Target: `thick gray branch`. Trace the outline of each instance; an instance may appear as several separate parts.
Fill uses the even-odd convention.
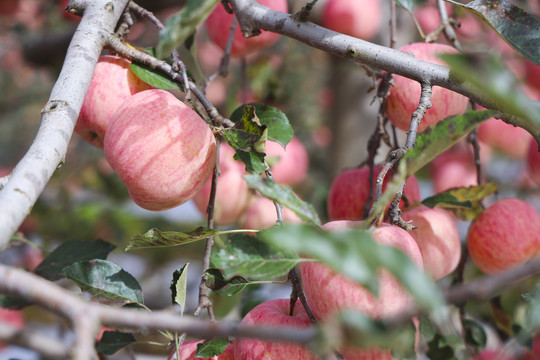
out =
[[[126,5],[128,0],[97,0],[93,1],[80,1],[82,7],[88,5],[70,44],[60,75],[52,90],[49,100],[42,110],[41,125],[34,141],[28,151],[15,168],[9,180],[0,191],[0,251],[5,248],[10,238],[31,210],[45,186],[57,168],[63,164],[68,145],[79,113],[91,80],[96,63],[107,40],[114,29]]]

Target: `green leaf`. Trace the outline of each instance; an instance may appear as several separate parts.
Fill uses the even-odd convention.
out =
[[[21,298],[10,296],[4,294],[0,294],[0,306],[1,308],[5,308],[13,310],[18,310],[22,309],[27,306],[31,305],[33,304]]]
[[[77,262],[64,268],[63,273],[65,277],[75,282],[80,287],[82,291],[88,292],[93,298],[105,303],[113,303],[117,304],[136,303],[143,304],[143,297],[141,288],[137,281],[132,275],[125,271],[118,265],[105,260],[96,259],[94,260]]]
[[[418,134],[415,147],[409,150],[404,156],[407,166],[407,177],[415,173],[433,159],[456,143],[464,136],[474,129],[484,121],[493,116],[493,112],[488,110],[481,111],[471,111],[461,115],[452,116],[441,121],[434,126],[430,126],[423,132]]]
[[[136,76],[146,83],[156,88],[164,90],[178,90],[183,92],[185,91],[184,86],[172,80],[155,69],[151,69],[134,63],[131,64],[131,69]]]
[[[446,191],[427,198],[422,201],[422,204],[431,208],[438,206],[452,211],[459,219],[467,221],[473,220],[483,212],[482,200],[486,197],[497,192],[497,184],[493,183],[487,183],[482,185],[476,186],[453,188]]]
[[[209,236],[219,233],[217,230],[209,229],[203,227],[199,227],[187,233],[168,231],[163,232],[155,228],[148,231],[144,234],[135,235],[128,244],[125,250],[138,249],[154,247],[167,247],[183,245],[205,239]]]
[[[170,286],[172,297],[172,303],[180,305],[182,315],[185,308],[186,299],[187,291],[187,268],[190,263],[186,263],[183,267],[174,271],[173,275],[173,279]]]
[[[395,3],[408,11],[406,12],[412,13],[413,10],[415,6],[421,5],[427,2],[427,0],[394,0]]]
[[[246,172],[259,175],[264,173],[266,169],[264,162],[265,156],[263,153],[255,152],[247,152],[236,150],[234,157],[234,159],[242,161],[244,163]]]
[[[102,336],[101,340],[99,342],[96,347],[97,352],[102,353],[106,355],[112,355],[121,349],[137,341],[133,335],[129,333],[125,333],[117,331],[105,331]]]
[[[444,304],[444,299],[439,289],[433,281],[410,260],[408,256],[396,248],[377,244],[372,238],[369,231],[352,230],[340,232],[330,232],[305,225],[285,224],[259,233],[261,240],[278,249],[300,253],[310,258],[319,259],[344,275],[375,292],[378,286],[376,273],[379,268],[386,268],[395,276],[414,297],[418,306],[432,310],[439,308]]]
[[[540,281],[534,287],[531,292],[523,295],[523,297],[527,304],[526,314],[527,312],[526,321],[526,329],[531,333],[537,333],[540,329]]]
[[[160,31],[159,42],[157,48],[157,54],[159,58],[164,58],[176,48],[185,42],[196,31],[196,27],[209,15],[219,2],[219,0],[188,0],[182,10],[168,19],[164,29]]]
[[[264,196],[290,209],[294,212],[303,220],[311,224],[320,225],[320,220],[317,213],[312,205],[297,198],[292,189],[288,186],[283,186],[268,178],[263,178],[257,175],[243,175],[249,187],[255,189]]]
[[[277,277],[286,275],[296,264],[302,261],[294,252],[288,251],[278,251],[259,241],[256,237],[238,234],[230,236],[224,243],[224,247],[220,248],[214,247],[211,256],[211,267],[222,269],[224,277],[229,279],[239,275],[252,280],[266,280]]]
[[[236,275],[229,279],[225,279],[222,269],[211,268],[206,271],[207,276],[207,280],[206,285],[218,295],[223,296],[233,296],[239,293],[250,283],[247,279],[240,275]]]
[[[102,240],[93,241],[71,240],[60,245],[43,260],[34,271],[34,273],[50,281],[56,281],[62,277],[62,269],[68,265],[80,261],[86,261],[96,259],[106,259],[109,253],[114,250],[116,246]]]
[[[223,130],[223,136],[229,145],[231,145],[235,150],[239,150],[247,152],[254,150],[261,153],[265,153],[265,142],[267,138],[267,127],[261,124],[255,112],[255,107],[248,105],[243,107],[243,113],[240,120],[236,122],[234,126]]]
[[[197,344],[197,349],[193,358],[208,359],[221,355],[225,350],[229,344],[229,342],[227,339],[215,338],[216,339],[205,340],[203,343]]]
[[[472,13],[492,28],[512,47],[537,65],[540,65],[540,23],[531,15],[522,9],[505,0],[477,0],[464,4],[454,1],[448,1],[454,4],[460,6]]]
[[[241,106],[234,111],[230,117],[232,121],[237,122],[240,120],[244,111],[245,107],[249,106],[254,107],[255,112],[260,122],[260,124],[266,126],[268,130],[268,140],[276,142],[280,144],[284,147],[290,142],[293,136],[294,132],[286,115],[282,111],[277,108],[258,103],[249,103],[251,104]]]
[[[482,324],[476,320],[469,318],[463,318],[463,324],[465,332],[465,337],[466,343],[473,346],[478,349],[482,349],[485,348],[487,341],[487,336],[484,328]]]

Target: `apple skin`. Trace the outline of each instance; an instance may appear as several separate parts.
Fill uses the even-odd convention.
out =
[[[275,182],[286,185],[296,185],[304,181],[308,174],[309,162],[309,157],[307,151],[298,138],[294,137],[287,145],[285,149],[278,143],[271,141],[266,141],[266,156],[272,158],[279,158],[279,160],[273,164],[271,166],[272,175]]]
[[[19,0],[1,0],[0,3],[0,15],[2,16],[9,17],[15,15],[19,7]]]
[[[537,335],[533,336],[532,343],[532,353],[531,351],[527,351],[522,360],[538,360],[540,357],[540,334],[535,334]]]
[[[532,138],[532,137],[525,129],[506,123],[500,119],[490,118],[478,127],[478,139],[482,142],[499,151],[513,158],[522,159],[527,156],[528,146]]]
[[[328,215],[331,220],[361,220],[363,217],[364,208],[369,196],[369,167],[363,166],[364,167],[346,170],[339,174],[333,181],[330,188],[328,197],[327,206]],[[420,201],[420,194],[418,182],[414,175],[406,179],[406,185],[404,190],[404,194],[409,201],[409,205],[412,205],[416,200]],[[373,191],[374,195],[375,183],[376,178],[382,166],[374,166]],[[405,205],[403,198],[400,203],[400,207],[403,211]],[[383,184],[383,193],[386,188],[386,180]]]
[[[493,274],[524,262],[540,253],[540,214],[534,207],[522,200],[513,198],[504,198],[495,202],[473,221],[469,229],[467,237],[467,246],[469,254],[473,262],[479,269],[488,274]]]
[[[241,221],[241,228],[248,229],[266,229],[276,224],[277,216],[273,201],[265,197],[257,196],[251,203],[247,209]],[[285,223],[301,223],[302,221],[293,211],[283,206],[282,209],[283,219]]]
[[[323,26],[331,30],[362,39],[368,40],[375,36],[379,30],[381,23],[382,15],[381,2],[377,0],[357,0],[353,1],[347,0],[328,0],[323,10],[321,20]]]
[[[18,330],[22,330],[25,326],[25,319],[23,313],[19,310],[12,310],[4,308],[0,308],[0,323],[4,323]],[[9,345],[0,341],[0,350],[5,348]]]
[[[148,210],[165,210],[179,205],[190,199],[201,188],[211,175],[216,161],[216,143],[213,133],[200,116],[170,93],[162,90],[154,89],[137,93],[124,102],[115,113],[106,130],[104,145],[105,156],[111,166],[124,182],[132,199],[140,206]]]
[[[539,66],[528,60],[525,60],[525,64],[526,80],[529,85],[539,90],[540,90],[540,66]]]
[[[242,33],[238,23],[235,29],[233,43],[230,55],[234,57],[241,57],[276,43],[281,38],[279,34],[261,30],[261,34],[250,38],[245,38]],[[208,34],[211,40],[223,50],[225,49],[229,35],[234,14],[228,14],[220,3],[209,16],[205,23]],[[287,0],[257,0],[258,3],[274,10],[287,13],[288,9]]]
[[[251,197],[251,193],[243,177],[246,173],[242,163],[233,159],[235,152],[233,148],[226,143],[222,143],[220,147],[220,174],[216,191],[215,205],[214,210],[214,221],[220,225],[230,225],[236,223],[247,208]],[[194,203],[200,212],[205,216],[210,196],[212,176],[211,176],[201,189],[197,192],[193,198]]]
[[[416,109],[419,103],[421,88],[420,84],[416,81],[398,75],[394,75],[394,86],[390,90],[387,100],[386,114],[391,122],[398,128],[404,131],[408,130],[410,123],[412,114]],[[428,127],[436,124],[445,118],[454,115],[463,113],[466,109],[468,104],[468,99],[462,95],[441,87],[434,86],[431,99],[432,107],[427,110],[418,128],[418,132],[422,132]],[[434,43],[411,43],[399,49],[400,51],[414,54],[415,58],[440,65],[447,65],[438,56],[438,54],[446,53],[455,54],[457,50],[447,45]]]
[[[198,339],[188,339],[182,343],[179,349],[179,356],[178,360],[191,360],[194,355],[197,349],[197,345],[204,342],[204,340]],[[211,358],[203,359],[199,357],[193,358],[193,360],[234,360],[233,353],[233,344],[229,344],[222,354],[218,356],[214,356]],[[169,355],[168,360],[177,360],[176,354],[177,355],[176,351],[174,351]]]
[[[527,156],[527,169],[529,176],[536,184],[540,184],[540,155],[538,143],[533,138],[529,144]]]
[[[105,55],[100,57],[96,66],[92,80],[81,109],[74,131],[90,143],[96,147],[103,148],[104,137],[106,128],[114,113],[124,101],[134,94],[144,90],[153,88],[141,80],[130,70],[131,62],[127,59],[115,56]]]
[[[403,220],[412,222],[412,224],[418,228],[409,232],[416,242],[422,254],[424,269],[435,280],[441,279],[454,271],[459,263],[461,256],[461,242],[457,226],[451,214],[440,208],[434,208],[432,209],[422,205],[404,212],[402,216]]]
[[[283,359],[292,360],[315,360],[320,358],[301,345],[292,343],[263,341],[255,338],[237,338],[234,344],[234,360],[275,360]],[[290,303],[290,299],[275,299],[260,304],[247,313],[240,323],[244,325],[255,325],[279,327],[307,328],[313,326],[300,301],[297,301],[294,307],[293,315],[289,317]]]

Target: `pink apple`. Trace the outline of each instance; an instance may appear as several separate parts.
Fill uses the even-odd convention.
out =
[[[4,323],[18,330],[23,330],[25,326],[25,320],[24,316],[20,310],[12,310],[4,308],[0,308],[0,323]],[[8,346],[8,344],[0,342],[0,350]]]
[[[419,103],[421,88],[420,84],[416,81],[397,75],[394,78],[394,85],[390,90],[387,100],[386,112],[389,119],[396,127],[404,131],[408,130],[411,120],[412,113],[415,111]],[[431,100],[432,104],[432,108],[428,109],[419,126],[418,131],[422,132],[428,127],[436,124],[445,118],[454,115],[463,113],[466,109],[468,104],[468,99],[462,95],[440,87],[434,86]],[[405,53],[411,53],[418,59],[441,65],[447,65],[438,56],[439,54],[450,53],[457,53],[457,50],[447,45],[432,43],[413,43],[398,49]]]
[[[323,10],[321,20],[323,26],[334,31],[362,39],[368,40],[375,36],[378,32],[381,24],[382,15],[381,2],[377,0],[357,0],[353,1],[347,0],[328,0]]]
[[[515,158],[525,158],[527,153],[528,147],[532,137],[527,131],[522,128],[514,126],[498,119],[492,118],[481,124],[478,128],[478,139],[482,142],[490,146],[494,149],[500,151],[509,156]]]
[[[178,351],[179,356],[177,359],[177,353],[175,350],[169,355],[168,360],[204,360],[199,357],[192,358],[195,354],[197,349],[197,345],[204,342],[204,340],[196,339],[188,339],[182,343]],[[233,344],[229,344],[225,350],[221,355],[206,359],[207,360],[234,360],[233,354],[234,350]]]
[[[426,35],[431,33],[437,29],[441,25],[441,21],[438,9],[435,5],[428,5],[419,7],[414,10],[414,15],[420,26],[422,30]]]
[[[523,200],[512,198],[505,198],[495,202],[473,221],[469,229],[467,237],[467,246],[470,257],[476,266],[485,273],[492,274],[520,264],[540,254],[540,215],[535,208]]]
[[[280,359],[295,360],[314,360],[319,358],[305,347],[299,344],[280,342],[273,342],[252,338],[237,338],[234,344],[234,360],[276,360]],[[294,307],[293,315],[289,317],[290,303],[290,299],[278,299],[265,302],[257,306],[247,313],[240,324],[258,326],[280,327],[307,328],[313,326],[300,301],[297,301]]]
[[[262,33],[257,36],[249,38],[245,38],[242,33],[239,25],[237,24],[234,34],[233,44],[231,50],[231,56],[240,57],[259,50],[264,47],[270,46],[279,40],[279,34],[269,32],[262,30]],[[218,4],[214,11],[210,14],[205,23],[208,34],[212,41],[224,50],[226,46],[230,31],[230,28],[234,15],[227,13],[222,5]],[[281,12],[288,12],[287,0],[256,0],[259,4]]]
[[[278,143],[271,141],[266,141],[266,150],[267,160],[270,164],[274,181],[280,184],[289,185],[296,185],[304,181],[307,175],[309,166],[309,159],[308,154],[303,144],[295,136],[287,145],[285,149]]]
[[[137,93],[124,102],[115,113],[106,130],[104,145],[105,156],[111,166],[124,182],[132,199],[140,206],[149,210],[163,210],[177,206],[190,199],[201,188],[211,175],[216,159],[216,145],[214,136],[209,127],[198,114],[170,93],[162,90],[153,89]]]
[[[235,153],[234,149],[225,143],[222,143],[220,149],[220,174],[216,191],[216,195],[214,211],[214,219],[217,224],[222,225],[230,225],[236,223],[240,217],[248,207],[251,196],[250,190],[242,176],[246,174],[242,163],[233,159]],[[208,204],[210,196],[212,176],[208,180],[201,189],[197,192],[193,198],[194,203],[201,213],[206,216]]]
[[[533,139],[532,139],[529,144],[527,156],[527,168],[529,176],[536,184],[540,184],[540,155],[538,143]]]
[[[114,113],[126,99],[138,92],[152,88],[152,87],[141,80],[130,70],[130,61],[124,58],[109,55],[105,55],[100,57],[95,69],[94,74],[79,115],[74,131],[94,146],[102,148],[106,128]]]
[[[474,357],[474,360],[511,360],[515,358],[510,355],[513,355],[507,352],[504,348],[500,349],[495,348],[491,348],[489,349],[484,349],[480,351],[476,357]]]
[[[326,320],[332,317],[336,312],[348,309],[359,311],[373,318],[378,319],[396,314],[410,304],[412,300],[410,295],[397,280],[388,271],[384,269],[379,272],[379,294],[377,298],[365,288],[352,280],[336,272],[326,265],[318,262],[303,262],[301,268],[302,280],[310,308],[319,319]],[[396,247],[410,257],[419,268],[423,267],[422,255],[417,244],[410,234],[401,228],[384,223],[372,232],[373,239],[379,244]],[[344,221],[334,221],[326,224],[322,228],[331,231],[338,231],[361,226],[364,222]]]
[[[257,196],[251,203],[244,214],[241,227],[245,229],[263,229],[268,228],[276,224],[277,218],[276,210],[273,201],[265,197]],[[282,207],[283,220],[287,223],[299,223],[303,221],[291,210],[285,207]]]
[[[369,167],[363,166],[364,167],[346,170],[339,174],[332,182],[329,192],[327,205],[328,215],[331,220],[361,220],[363,217],[364,208],[369,196]],[[418,183],[414,175],[407,179],[405,188],[404,195],[408,200],[410,205],[420,200],[420,195]],[[374,170],[373,185],[373,195],[375,187],[375,181],[382,166],[375,166]],[[402,211],[405,207],[405,203],[402,198],[400,205]],[[386,181],[383,185],[383,193],[386,188]]]
[[[402,217],[405,221],[411,221],[411,224],[418,228],[409,232],[416,242],[422,254],[425,271],[437,280],[453,272],[456,268],[461,257],[461,242],[457,226],[452,215],[440,208],[435,208],[431,209],[425,206],[420,206],[405,212]]]

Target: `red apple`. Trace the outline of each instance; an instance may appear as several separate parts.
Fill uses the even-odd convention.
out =
[[[77,22],[81,20],[81,17],[66,11],[66,8],[70,0],[61,0],[58,4],[59,10],[64,18],[67,20]]]
[[[364,167],[346,170],[339,174],[332,182],[329,192],[327,205],[328,215],[331,220],[361,220],[363,217],[364,208],[369,196],[369,167],[363,166]],[[404,191],[404,195],[408,200],[410,205],[420,199],[419,185],[414,175],[407,179]],[[378,174],[382,166],[375,166],[374,170],[373,185],[373,193],[374,195],[375,183]],[[405,203],[402,198],[400,205],[402,211],[405,207]],[[383,193],[386,187],[386,181],[383,185]]]
[[[527,131],[522,128],[514,126],[498,119],[492,118],[481,124],[478,128],[478,139],[482,142],[490,146],[496,150],[500,151],[509,156],[515,158],[523,158],[526,156],[528,147],[532,137]]]
[[[231,56],[240,57],[256,51],[273,44],[278,41],[280,35],[275,33],[269,32],[262,30],[261,34],[257,36],[249,38],[245,38],[242,33],[239,25],[237,24],[234,34],[233,44],[231,50]],[[228,39],[232,22],[234,15],[228,13],[220,3],[209,16],[205,22],[207,31],[210,39],[222,49],[225,49]],[[287,0],[256,0],[259,4],[281,12],[288,12]]]
[[[387,100],[386,112],[389,120],[398,128],[404,131],[408,130],[411,120],[412,113],[416,110],[420,99],[421,87],[418,82],[398,75],[394,76],[394,85],[390,90]],[[445,118],[454,115],[463,113],[466,109],[468,104],[468,99],[462,95],[434,85],[431,99],[432,107],[428,109],[419,126],[417,131],[422,132],[428,127],[436,124]],[[457,53],[457,50],[447,45],[432,43],[413,43],[398,49],[404,52],[412,53],[418,59],[441,65],[447,65],[438,56],[439,54],[450,53],[450,54]]]
[[[314,360],[319,358],[305,347],[296,343],[273,342],[252,338],[237,338],[234,344],[234,360],[267,360],[276,359],[299,360]],[[294,307],[293,315],[289,317],[290,303],[290,299],[277,299],[261,303],[246,314],[240,323],[246,325],[258,325],[263,326],[305,328],[313,326],[300,301],[297,301]]]
[[[225,143],[222,143],[220,149],[220,174],[216,191],[216,195],[214,211],[214,219],[217,224],[222,225],[230,225],[236,223],[247,208],[251,197],[251,193],[243,177],[246,173],[242,163],[233,159],[235,153],[234,149]],[[211,176],[201,189],[197,192],[193,198],[195,205],[203,215],[206,215],[210,195],[212,178]]]
[[[216,159],[216,145],[214,135],[208,126],[197,113],[168,92],[155,89],[137,93],[124,102],[115,113],[106,130],[104,145],[105,156],[111,166],[124,182],[132,199],[140,206],[149,210],[164,210],[181,204],[190,199],[201,188],[211,175]]]
[[[503,348],[504,349],[490,348],[488,349],[484,349],[480,351],[476,357],[474,357],[474,360],[512,360],[513,358],[510,353]]]
[[[275,206],[272,200],[258,195],[250,204],[243,217],[241,227],[245,229],[263,229],[268,228],[276,224],[277,216]],[[299,223],[303,221],[291,210],[285,207],[282,207],[283,220],[287,223]]]
[[[266,150],[267,160],[270,164],[274,181],[281,184],[290,185],[296,185],[302,182],[307,176],[309,165],[309,159],[308,154],[303,144],[295,136],[287,145],[285,149],[278,143],[271,141],[266,141]]]
[[[526,78],[527,83],[537,89],[540,90],[540,66],[539,66],[528,60],[525,60],[525,64]]]
[[[24,316],[20,310],[12,310],[4,308],[0,308],[0,322],[8,325],[18,330],[22,330],[25,326],[25,320]],[[0,342],[0,350],[8,346],[8,344]]]
[[[534,207],[522,200],[513,198],[505,198],[495,202],[473,221],[469,229],[467,237],[467,247],[470,256],[475,265],[485,273],[492,274],[520,264],[540,254],[540,214]]]
[[[19,7],[19,0],[1,0],[0,3],[0,15],[2,16],[9,17],[14,15],[17,11]]]
[[[540,184],[540,155],[538,143],[533,139],[532,139],[529,144],[527,156],[527,168],[529,176],[536,184]]]
[[[437,280],[453,272],[456,268],[459,262],[461,255],[461,242],[457,226],[452,215],[440,208],[435,208],[431,209],[425,206],[420,206],[404,212],[402,217],[405,221],[409,221],[418,228],[409,232],[416,242],[422,254],[425,271],[431,275],[433,279]]]
[[[380,27],[382,16],[381,2],[377,0],[357,0],[353,1],[347,0],[328,0],[323,10],[321,21],[323,26],[334,31],[362,39],[368,40],[376,35]]]
[[[197,345],[204,342],[204,340],[196,339],[188,339],[182,343],[179,349],[179,358],[177,358],[177,353],[175,349],[169,356],[167,360],[203,360],[202,358],[198,357],[193,358],[197,349]],[[225,350],[222,354],[218,356],[214,356],[211,358],[207,358],[207,360],[234,360],[233,354],[234,350],[233,344],[229,344]]]
[[[532,351],[527,351],[524,357],[523,356],[523,360],[536,360],[540,359],[540,334],[535,334],[532,340]]]
[[[115,56],[105,55],[100,57],[95,69],[94,74],[79,115],[74,131],[94,146],[102,148],[106,128],[114,113],[126,99],[138,92],[152,88],[152,87],[141,80],[130,70],[131,62],[127,59]]]

